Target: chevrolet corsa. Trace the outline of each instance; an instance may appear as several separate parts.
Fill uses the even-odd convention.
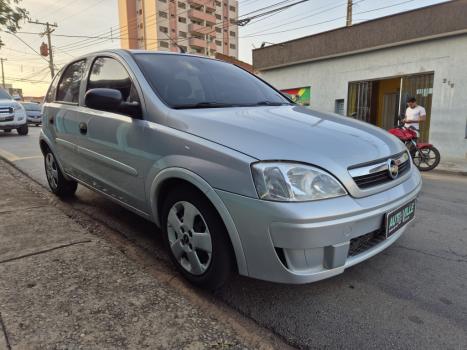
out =
[[[61,197],[73,195],[79,183],[103,195],[156,224],[161,229],[168,253],[179,271],[194,284],[212,289],[222,285],[233,271],[255,278],[282,283],[307,283],[331,277],[387,248],[401,236],[414,216],[415,200],[421,186],[421,177],[402,143],[384,130],[347,117],[317,112],[294,104],[278,91],[257,77],[231,64],[209,58],[173,53],[116,50],[94,53],[76,60],[64,67],[51,83],[43,109],[43,127],[40,138],[47,178],[52,192]]]

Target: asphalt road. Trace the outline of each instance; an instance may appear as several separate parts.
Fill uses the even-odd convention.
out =
[[[216,296],[230,306],[281,336],[292,345],[302,348],[342,348],[467,349],[467,177],[431,173],[424,175],[424,186],[418,203],[415,222],[401,239],[381,254],[347,270],[342,275],[317,283],[299,286],[274,284],[241,277],[237,277]],[[124,209],[80,186],[76,198],[72,200],[73,207],[88,214],[117,231],[144,249],[152,252],[162,260],[167,260],[158,232],[154,225]],[[10,135],[0,132],[0,154],[42,184],[46,184],[42,160],[37,139],[39,128],[31,127],[29,136],[21,137],[14,132]]]

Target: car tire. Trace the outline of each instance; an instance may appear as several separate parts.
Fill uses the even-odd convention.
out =
[[[73,196],[76,191],[77,187],[77,182],[71,180],[67,180],[64,176],[58,164],[54,155],[50,150],[46,150],[44,157],[44,164],[48,183],[51,190],[54,194],[61,198],[65,198]]]
[[[204,289],[214,290],[222,286],[227,281],[234,270],[235,261],[232,246],[226,229],[217,211],[207,198],[200,192],[188,186],[181,186],[168,193],[162,207],[161,221],[164,243],[172,261],[184,277],[193,284]]]
[[[6,134],[7,133],[11,132],[11,129],[5,129],[3,130]]]
[[[28,124],[25,124],[20,127],[18,128],[17,129],[18,134],[24,136],[28,134],[28,130],[29,130]]]

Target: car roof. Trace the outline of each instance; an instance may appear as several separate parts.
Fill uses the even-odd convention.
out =
[[[117,54],[121,56],[125,54],[133,55],[134,54],[140,54],[144,53],[147,54],[162,55],[166,55],[185,56],[222,62],[227,64],[231,64],[231,63],[221,60],[214,58],[201,55],[192,54],[186,53],[173,52],[163,51],[147,50],[135,49],[109,49],[107,50],[102,50],[96,51],[83,55],[72,60],[67,64],[91,57],[92,56],[110,54]]]

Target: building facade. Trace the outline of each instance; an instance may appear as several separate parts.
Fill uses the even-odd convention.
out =
[[[302,96],[309,96],[302,103],[319,110],[337,113],[365,121],[386,129],[394,127],[400,115],[404,115],[408,98],[414,95],[427,112],[427,121],[421,128],[421,139],[434,144],[441,152],[441,169],[467,172],[467,79],[467,20],[467,0],[457,0],[379,19],[255,50],[253,54],[253,65],[261,77],[285,92],[292,91],[298,95],[294,96],[300,103]]]
[[[238,58],[238,28],[236,24],[238,17],[238,2],[233,0],[119,0],[119,12],[121,48],[170,51],[177,52],[183,52],[213,56],[217,53]]]

